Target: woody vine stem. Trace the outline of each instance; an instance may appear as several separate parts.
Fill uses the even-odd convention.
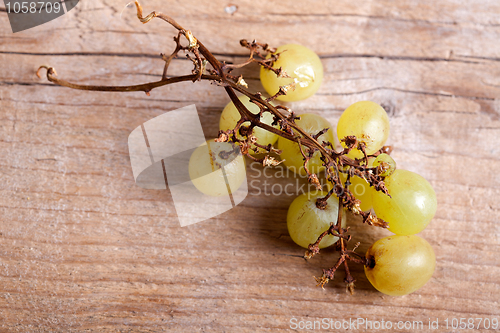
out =
[[[365,224],[387,228],[387,223],[368,212],[363,212],[360,208],[360,202],[348,189],[351,177],[356,176],[364,179],[377,190],[388,194],[382,174],[388,166],[383,163],[375,168],[367,168],[367,158],[387,151],[390,147],[385,147],[373,155],[366,156],[364,145],[353,136],[344,137],[343,141],[346,148],[337,152],[331,142],[319,142],[318,138],[329,129],[325,128],[312,136],[295,123],[298,118],[287,106],[270,104],[278,97],[294,89],[294,83],[280,87],[279,92],[266,99],[259,93],[250,93],[248,87],[242,76],[235,76],[231,74],[233,70],[254,63],[274,72],[278,77],[290,77],[280,68],[276,69],[272,66],[279,56],[268,44],[244,40],[240,41],[241,46],[249,50],[249,58],[241,64],[229,64],[218,60],[190,31],[185,29],[170,17],[162,13],[154,11],[144,17],[141,5],[135,0],[138,18],[143,23],[147,23],[155,17],[165,21],[178,30],[178,34],[174,38],[176,45],[175,50],[169,55],[160,54],[165,63],[161,80],[137,85],[125,86],[104,86],[75,84],[58,78],[55,69],[49,66],[40,66],[37,72],[39,78],[41,69],[46,69],[46,75],[48,80],[58,85],[80,90],[118,92],[144,91],[148,96],[152,90],[159,87],[180,82],[208,80],[224,88],[242,117],[233,129],[219,132],[218,142],[234,142],[238,144],[243,154],[267,167],[275,166],[279,164],[269,153],[282,153],[271,145],[260,145],[252,134],[254,128],[259,127],[295,142],[299,145],[304,161],[304,167],[309,182],[318,189],[322,188],[317,174],[313,173],[306,167],[315,152],[319,150],[325,171],[325,179],[333,185],[325,197],[317,199],[316,206],[320,209],[326,208],[328,198],[334,193],[339,199],[338,221],[332,221],[329,228],[319,236],[316,242],[309,245],[304,257],[308,259],[319,253],[319,243],[327,235],[338,236],[336,247],[340,255],[334,266],[324,271],[322,276],[316,279],[321,288],[332,278],[339,267],[344,265],[347,288],[352,294],[355,280],[350,273],[348,265],[349,261],[365,265],[371,264],[367,258],[355,252],[359,243],[351,250],[347,250],[347,242],[352,238],[347,233],[349,228],[341,228],[341,221],[344,208],[357,215],[361,215]],[[191,74],[180,76],[168,77],[167,72],[172,59],[176,58],[181,50],[185,52],[187,57],[193,62],[194,67]],[[251,113],[237,97],[236,92],[246,95],[261,111],[256,114]],[[360,159],[352,159],[345,155],[352,149],[360,150],[364,157]],[[265,112],[272,113],[274,121],[271,126],[260,121]],[[266,151],[266,156],[260,159],[251,155],[249,151],[256,151],[260,149]],[[346,182],[340,180],[340,173],[346,174]],[[187,45],[181,44],[182,36],[187,40]]]

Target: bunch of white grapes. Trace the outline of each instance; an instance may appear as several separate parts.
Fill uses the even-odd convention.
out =
[[[360,149],[352,149],[346,156],[360,161],[367,169],[374,170],[379,168],[389,195],[377,190],[364,179],[357,176],[350,177],[348,187],[352,194],[361,201],[360,209],[364,211],[373,210],[377,217],[388,223],[388,229],[395,234],[377,241],[367,250],[365,270],[367,278],[376,289],[388,295],[403,295],[411,293],[423,286],[432,276],[435,266],[435,255],[428,242],[416,235],[426,227],[436,212],[437,204],[435,192],[429,183],[421,176],[411,171],[396,168],[396,163],[387,153],[379,153],[389,135],[389,119],[385,110],[378,104],[370,101],[360,101],[346,108],[338,121],[336,134],[339,141],[345,146],[343,139],[349,136],[356,136],[357,142],[363,144],[367,159]],[[269,95],[274,96],[281,87],[287,87],[287,93],[276,98],[282,101],[298,101],[312,96],[319,88],[323,75],[323,68],[319,57],[308,48],[294,43],[278,47],[275,53],[279,53],[279,59],[273,64],[273,68],[281,68],[287,75],[277,76],[275,72],[262,67],[260,75],[262,84]],[[335,194],[328,198],[326,208],[318,208],[315,201],[328,193],[319,191],[301,194],[290,205],[287,216],[288,231],[293,241],[305,249],[317,240],[319,235],[329,229],[331,223],[337,223],[339,204]],[[298,143],[256,127],[251,134],[261,146],[273,145],[283,152],[279,155],[285,166],[301,175],[305,175],[304,158]],[[331,124],[325,119],[315,114],[301,114],[295,123],[312,136],[328,128],[316,141],[335,143]],[[241,116],[232,102],[223,109],[219,126],[221,131],[233,130]],[[320,175],[325,172],[320,152],[316,151],[307,164],[308,171]],[[234,177],[237,184],[245,173],[245,165],[238,164],[228,173],[228,177]],[[258,114],[261,109],[244,95],[238,98],[251,113]],[[319,244],[320,249],[331,246],[339,239],[329,234]],[[270,126],[275,118],[270,112],[263,112],[260,120]],[[206,184],[200,190],[208,194],[215,190],[216,186]],[[346,173],[340,173],[340,178],[344,185],[348,177]],[[213,168],[213,162],[207,159],[206,164],[205,168]],[[345,212],[342,216],[342,227],[346,226]]]

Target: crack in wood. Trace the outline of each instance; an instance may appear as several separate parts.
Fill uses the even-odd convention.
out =
[[[391,87],[376,87],[356,92],[340,93],[316,93],[316,95],[331,96],[345,96],[362,94],[374,91],[383,90],[387,90],[396,91],[404,93],[408,93],[413,94],[435,96],[446,97],[465,98],[463,99],[477,100],[494,101],[497,99],[491,97],[477,96],[457,95],[453,94],[439,93],[427,91],[419,91],[403,89]]]
[[[318,54],[321,59],[354,58],[377,58],[383,60],[426,62],[454,62],[470,64],[481,64],[477,61],[458,59],[460,58],[434,57],[427,57],[396,55],[371,54],[341,53],[339,54]],[[96,56],[111,57],[149,58],[156,59],[161,59],[160,54],[134,53],[102,52],[32,52],[10,51],[0,51],[0,54],[25,55],[28,56],[75,56],[92,57]],[[221,53],[213,52],[214,55],[218,57],[237,58],[247,58],[248,54],[230,53]],[[495,62],[500,61],[500,58],[496,57],[485,57],[461,55],[456,55],[457,57],[471,59],[495,61]],[[191,61],[183,57],[173,59],[176,61]]]

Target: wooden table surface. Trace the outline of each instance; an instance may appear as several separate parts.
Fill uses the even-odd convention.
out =
[[[351,265],[357,288],[353,297],[346,293],[342,271],[322,291],[313,278],[335,263],[336,253],[327,249],[308,262],[300,257],[304,251],[291,241],[286,228],[286,211],[294,196],[272,194],[266,184],[296,184],[296,178],[258,176],[258,167],[249,168],[248,178],[255,181],[247,198],[237,207],[207,221],[180,228],[169,190],[144,190],[134,183],[126,141],[131,131],[153,117],[193,103],[198,108],[206,136],[215,137],[220,112],[229,99],[221,88],[206,82],[186,82],[153,90],[150,97],[142,93],[109,93],[76,91],[54,85],[34,75],[39,65],[55,66],[59,78],[86,84],[121,85],[160,80],[163,63],[158,54],[171,52],[175,30],[159,19],[142,26],[125,1],[85,0],[63,17],[32,29],[13,34],[4,9],[0,16],[0,329],[6,332],[160,332],[285,332],[314,321],[365,320],[391,322],[394,327],[382,331],[429,331],[429,321],[439,320],[439,332],[480,331],[486,323],[500,320],[500,4],[495,0],[436,0],[301,1],[225,0],[143,1],[145,13],[156,9],[170,14],[224,61],[244,61],[246,53],[238,44],[243,37],[277,45],[293,42],[308,46],[321,56],[326,75],[318,93],[306,101],[287,104],[298,113],[316,113],[335,124],[344,108],[359,100],[374,100],[388,109],[392,126],[389,141],[399,167],[418,172],[432,183],[438,198],[438,211],[429,226],[420,234],[434,247],[438,264],[433,277],[421,290],[403,297],[383,296],[368,283],[361,266]],[[390,232],[367,226],[349,215],[353,243],[361,241],[360,252]],[[189,74],[193,65],[184,58],[172,62],[171,75]],[[261,90],[256,66],[243,72],[252,90]],[[424,328],[396,328],[397,321],[422,321]],[[457,329],[452,318],[473,320],[475,328]],[[225,9],[233,4],[237,10],[232,15]],[[350,331],[372,331],[362,325]]]

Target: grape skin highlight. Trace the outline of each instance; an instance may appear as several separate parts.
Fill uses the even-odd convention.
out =
[[[435,269],[435,255],[433,250],[429,243],[424,239],[415,235],[403,236],[405,235],[396,235],[386,237],[377,241],[367,250],[366,257],[369,261],[369,265],[365,267],[365,274],[372,285],[379,291],[385,294],[393,296],[399,296],[409,294],[421,288],[432,276]]]

